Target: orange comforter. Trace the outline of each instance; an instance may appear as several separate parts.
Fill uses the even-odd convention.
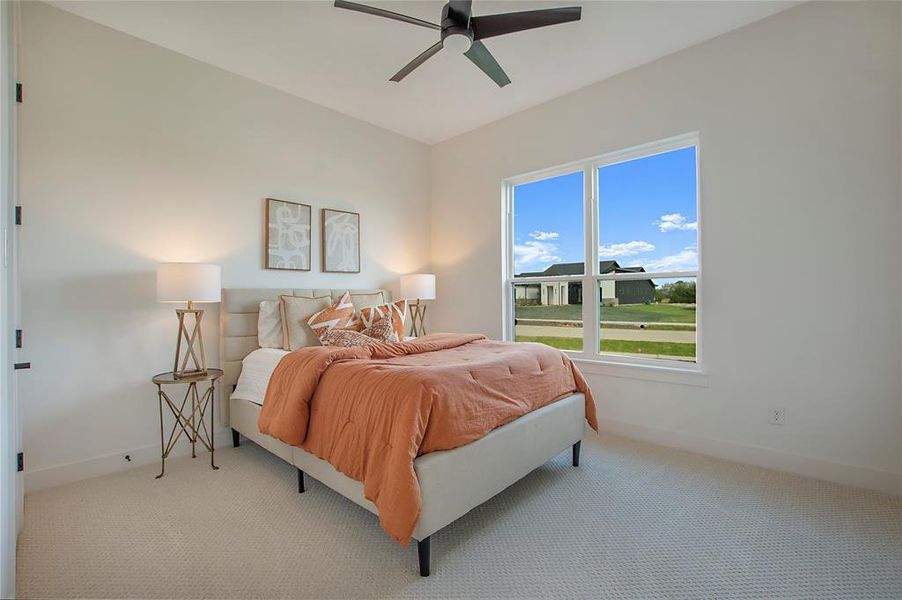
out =
[[[364,483],[364,495],[378,507],[382,527],[401,544],[408,544],[420,514],[420,492],[413,461],[421,454],[460,447],[531,411],[578,391],[585,393],[586,420],[597,431],[595,404],[584,379],[565,353],[540,344],[514,344],[491,341],[480,335],[434,334],[411,341],[354,348],[305,347],[285,356],[276,368],[269,383],[258,423],[260,431],[323,458],[346,476]]]

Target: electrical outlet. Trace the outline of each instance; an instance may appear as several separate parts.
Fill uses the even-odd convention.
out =
[[[785,425],[785,407],[772,406],[769,410],[768,422],[773,425]]]

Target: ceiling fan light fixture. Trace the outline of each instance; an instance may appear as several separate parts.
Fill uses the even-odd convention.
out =
[[[444,38],[443,43],[444,48],[456,54],[463,54],[469,50],[473,42],[472,38],[464,33],[451,33]]]

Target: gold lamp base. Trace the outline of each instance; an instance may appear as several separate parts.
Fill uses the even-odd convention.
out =
[[[411,331],[410,335],[413,337],[418,337],[426,334],[425,321],[426,305],[419,299],[414,303],[410,304],[411,316]]]
[[[173,371],[174,377],[181,378],[203,375],[207,373],[205,358],[205,351],[201,328],[201,323],[204,309],[194,309],[189,301],[186,309],[176,309],[179,325],[176,350]],[[189,333],[189,324],[186,318],[188,314],[193,315],[193,327]],[[183,355],[182,346],[183,341],[187,344]]]

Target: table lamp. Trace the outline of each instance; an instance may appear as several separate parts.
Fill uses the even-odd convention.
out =
[[[173,372],[175,378],[180,378],[206,374],[205,352],[201,328],[201,322],[204,310],[195,308],[193,303],[217,303],[221,301],[221,270],[219,265],[194,263],[162,263],[157,268],[157,301],[167,303],[187,303],[187,309],[176,308],[179,325]],[[187,315],[193,315],[193,327],[189,327]],[[186,347],[182,355],[182,344],[184,340]],[[194,363],[189,366],[189,359]]]
[[[400,277],[400,291],[403,299],[416,299],[411,305],[411,336],[426,335],[425,320],[426,305],[421,301],[428,300],[434,300],[436,296],[435,274],[411,274]]]

